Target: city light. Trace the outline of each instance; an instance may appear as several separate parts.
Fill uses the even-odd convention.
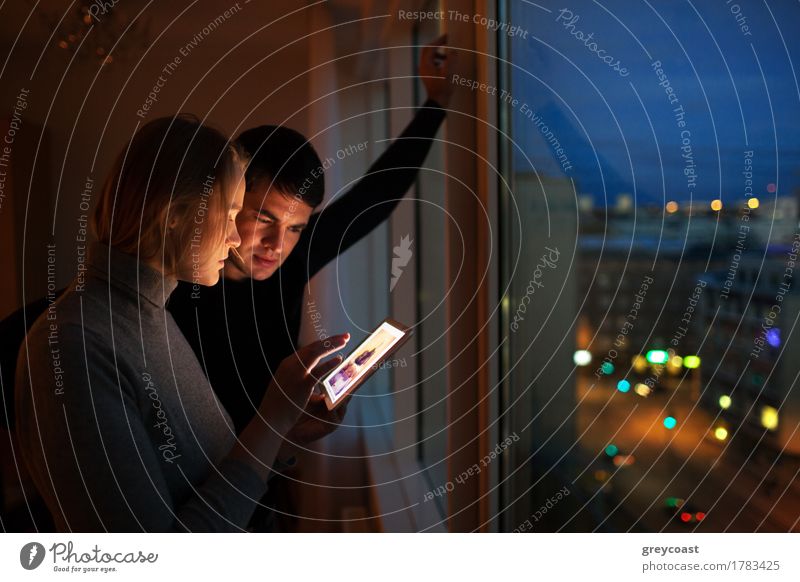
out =
[[[591,363],[592,358],[591,353],[587,350],[576,350],[573,356],[574,363],[578,366],[585,366]]]
[[[643,397],[647,397],[651,393],[651,389],[647,385],[642,383],[637,383],[634,388],[634,392],[638,395]]]
[[[699,367],[701,362],[700,358],[695,355],[690,355],[683,358],[683,366],[689,369],[694,369]]]
[[[667,371],[672,375],[679,375],[683,364],[683,358],[675,355],[671,355],[666,365]]]
[[[722,395],[719,399],[719,406],[723,409],[727,409],[731,407],[732,401],[731,397],[727,395]]]
[[[770,406],[763,406],[761,410],[761,423],[763,427],[769,430],[773,430],[777,429],[779,422],[779,414],[778,410]]]
[[[682,506],[684,502],[684,500],[680,498],[674,497],[669,497],[665,499],[665,503],[666,507],[671,508],[678,508]]]
[[[681,522],[682,520],[685,524],[691,521],[692,517],[691,513],[685,512],[681,512],[680,516]]]
[[[665,350],[651,350],[647,352],[646,356],[646,360],[652,364],[663,364],[668,361],[669,355]]]
[[[722,206],[722,202],[720,199],[716,199],[711,202],[711,209],[716,212],[721,210],[723,205]]]
[[[613,373],[615,368],[611,362],[604,362],[601,366],[601,370],[603,374],[608,375],[612,374]]]
[[[720,441],[724,441],[726,440],[728,436],[728,432],[726,428],[722,427],[717,427],[714,432],[714,435],[716,439]]]
[[[780,328],[773,328],[766,332],[766,339],[770,346],[777,348],[781,345]]]
[[[668,416],[663,420],[663,424],[667,429],[672,430],[677,425],[677,421],[674,417],[670,416]]]
[[[669,201],[666,205],[666,211],[671,214],[676,212],[678,210],[679,206],[677,202],[675,201]]]
[[[624,467],[632,465],[635,463],[635,457],[629,454],[627,455],[619,454],[613,457],[613,462],[614,466],[619,467]]]
[[[641,373],[645,372],[648,366],[647,359],[641,355],[637,355],[632,358],[632,364],[634,369],[637,373]]]
[[[616,456],[619,452],[619,450],[617,446],[613,444],[610,444],[606,447],[605,452],[607,456],[612,457]]]
[[[617,385],[617,389],[621,392],[623,393],[627,393],[630,389],[631,385],[629,384],[631,383],[626,380],[620,380]]]
[[[748,200],[747,204],[750,209],[756,209],[758,208],[760,203],[758,199],[758,198],[753,197],[749,199]]]
[[[767,191],[770,193],[775,193],[777,189],[777,187],[775,183],[769,183],[767,186]]]

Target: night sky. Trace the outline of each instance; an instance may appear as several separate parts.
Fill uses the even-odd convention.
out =
[[[764,200],[776,195],[768,192],[768,184],[776,184],[778,196],[797,195],[800,184],[800,48],[800,3],[790,0],[762,2],[688,1],[571,1],[567,3],[512,1],[509,20],[528,31],[527,38],[511,38],[512,92],[521,104],[513,109],[513,135],[520,149],[515,149],[515,170],[529,169],[523,150],[540,173],[573,177],[579,193],[593,194],[596,204],[613,204],[619,191],[635,194],[637,204],[661,204],[668,200],[710,200],[721,196],[724,203],[744,199],[745,150],[753,150],[753,194]],[[538,126],[519,111],[523,102],[535,110],[563,147],[572,169],[563,170]],[[690,163],[683,156],[681,131],[687,131],[697,181],[693,189],[683,171]],[[652,64],[659,60],[678,101],[671,105]],[[686,127],[679,127],[674,110],[682,105]],[[594,50],[613,58],[611,65],[604,63]]]

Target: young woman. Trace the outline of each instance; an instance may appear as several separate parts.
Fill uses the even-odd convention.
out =
[[[33,325],[20,351],[16,379],[17,435],[25,462],[60,531],[243,531],[266,489],[268,476],[285,436],[305,408],[317,379],[340,363],[339,357],[320,363],[322,358],[346,344],[347,334],[335,337],[326,350],[321,341],[305,347],[282,363],[260,406],[259,415],[237,437],[229,417],[216,398],[195,355],[164,306],[178,279],[194,283],[196,292],[216,283],[228,251],[241,243],[234,221],[244,194],[244,163],[240,154],[224,136],[187,116],[154,120],[140,129],[119,157],[101,193],[92,221],[98,241],[89,248],[88,269]]]

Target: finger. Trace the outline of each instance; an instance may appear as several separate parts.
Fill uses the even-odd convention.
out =
[[[346,345],[350,338],[350,333],[345,333],[312,343],[299,349],[297,353],[299,359],[308,371],[315,368],[323,358],[339,350]]]
[[[447,45],[448,36],[446,32],[440,36],[429,43],[427,46],[432,47],[446,47]]]
[[[310,398],[309,401],[310,404],[318,404],[324,401],[325,399],[325,395],[321,393],[313,393]]]
[[[442,66],[447,68],[452,71],[458,61],[458,53],[454,51],[448,51],[441,57],[437,57]]]
[[[447,35],[445,34],[436,39],[430,43],[423,46],[421,53],[421,61],[429,63],[434,63],[436,59],[441,59],[445,54],[444,47],[446,47]]]

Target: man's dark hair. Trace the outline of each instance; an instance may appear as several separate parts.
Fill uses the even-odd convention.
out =
[[[322,162],[310,142],[299,132],[283,126],[265,125],[244,131],[237,139],[238,144],[250,157],[246,172],[246,189],[251,192],[259,183],[265,183],[282,192],[295,196],[313,208],[319,205],[323,201],[325,189]]]

